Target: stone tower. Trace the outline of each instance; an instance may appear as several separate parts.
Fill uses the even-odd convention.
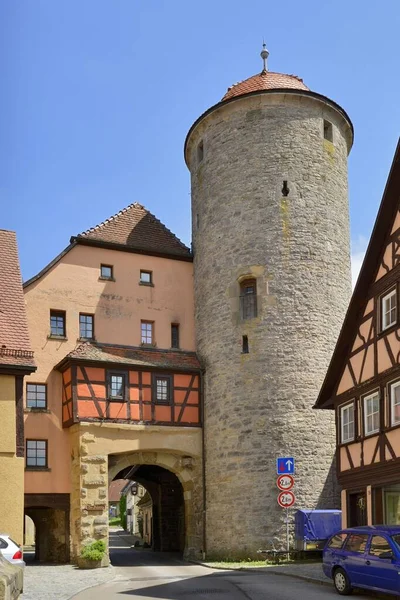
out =
[[[188,132],[184,154],[191,176],[197,348],[206,369],[204,393],[206,516],[207,554],[252,556],[259,548],[284,547],[285,532],[284,511],[277,505],[276,459],[279,455],[296,457],[296,508],[333,508],[339,506],[333,462],[335,442],[333,415],[313,410],[347,307],[351,291],[347,173],[347,157],[353,141],[353,126],[344,110],[328,98],[310,90],[299,77],[269,72],[266,66],[267,51],[263,48],[263,72],[230,87],[222,100],[199,117]]]

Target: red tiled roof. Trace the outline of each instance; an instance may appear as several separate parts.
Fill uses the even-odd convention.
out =
[[[194,352],[151,349],[146,348],[121,346],[84,342],[80,344],[61,361],[55,368],[58,368],[70,359],[84,361],[102,362],[145,367],[150,367],[190,371],[197,370],[201,368],[198,358]]]
[[[109,502],[119,502],[119,501],[121,497],[121,492],[122,490],[128,482],[128,480],[122,479],[118,479],[116,480],[111,482],[108,492],[108,498]]]
[[[274,89],[296,89],[309,91],[309,88],[304,84],[302,79],[294,75],[282,74],[268,71],[264,71],[245,80],[235,84],[228,89],[227,93],[223,96],[222,101],[252,92]]]
[[[187,257],[191,256],[190,249],[184,244],[164,225],[151,213],[144,207],[137,203],[130,205],[105,221],[71,239],[73,241],[89,240],[114,244],[146,252],[146,251]]]
[[[35,366],[29,338],[23,290],[18,255],[16,236],[15,232],[0,229],[0,365],[21,367],[26,366],[31,370]]]

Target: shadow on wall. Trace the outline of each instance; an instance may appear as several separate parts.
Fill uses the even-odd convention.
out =
[[[336,473],[336,461],[335,456],[333,459],[321,493],[319,497],[316,509],[336,509],[340,510],[341,505],[340,494],[340,487],[337,480]]]
[[[179,552],[183,553],[185,545],[185,508],[182,484],[174,473],[156,465],[129,466],[116,475],[115,479],[130,477],[135,481],[141,484],[146,490],[146,495],[142,500],[142,510],[145,521],[143,526],[144,540],[154,551],[173,552]]]
[[[35,549],[34,560],[43,563],[59,563],[64,564],[69,562],[68,536],[69,525],[68,521],[69,515],[66,510],[42,507],[26,508],[24,513],[32,519],[35,527]]]

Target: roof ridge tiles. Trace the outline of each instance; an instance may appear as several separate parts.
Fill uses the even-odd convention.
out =
[[[191,251],[173,232],[142,204],[136,202],[130,204],[97,225],[86,230],[71,239],[76,242],[87,240],[93,243],[106,243],[124,246],[128,249],[139,249],[143,252],[156,252],[161,254],[191,257]]]
[[[112,215],[103,221],[96,225],[86,230],[79,234],[78,233],[78,237],[83,236],[89,233],[97,230],[104,226],[110,222],[111,222],[120,215],[123,214],[133,207],[144,208],[143,206],[137,203],[131,203],[113,215]]]

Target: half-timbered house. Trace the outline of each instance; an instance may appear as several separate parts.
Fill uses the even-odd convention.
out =
[[[337,476],[342,489],[341,501],[344,526],[385,523],[390,524],[400,523],[400,142],[395,155],[371,238],[334,353],[315,407],[321,409],[335,410],[337,437]]]

